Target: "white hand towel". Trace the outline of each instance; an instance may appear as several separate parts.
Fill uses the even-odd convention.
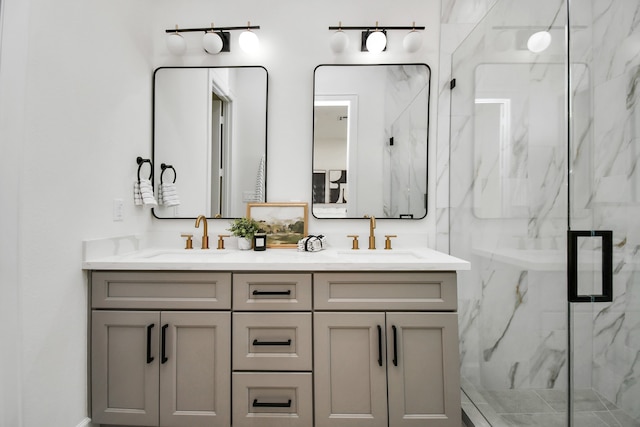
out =
[[[141,206],[143,203],[142,195],[141,195],[139,182],[135,180],[133,188],[134,198],[134,204],[137,206]]]
[[[134,203],[137,205],[141,205],[150,207],[157,206],[157,203],[154,196],[153,192],[153,188],[151,184],[150,180],[144,179],[140,179],[139,181],[134,183]]]
[[[159,191],[159,197],[160,203],[168,207],[180,205],[180,201],[178,196],[176,187],[175,183],[161,183]]]

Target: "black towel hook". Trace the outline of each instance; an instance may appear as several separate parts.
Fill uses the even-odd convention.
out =
[[[136,160],[137,164],[139,165],[137,173],[138,182],[140,182],[140,172],[143,164],[145,163],[149,163],[150,167],[150,171],[149,180],[151,180],[153,176],[153,166],[150,159],[143,159],[142,157],[138,156]]]
[[[177,174],[175,169],[172,165],[168,165],[164,163],[162,163],[161,166],[162,171],[161,173],[160,182],[162,185],[163,181],[163,176],[166,169],[170,169],[173,170],[174,176],[173,183],[175,183],[177,178]]]

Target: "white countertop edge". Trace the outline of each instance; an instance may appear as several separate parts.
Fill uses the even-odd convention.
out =
[[[470,263],[463,260],[435,250],[422,248],[385,251],[379,250],[369,252],[362,250],[352,253],[346,250],[330,249],[314,253],[308,252],[299,252],[295,249],[269,249],[263,252],[227,249],[218,253],[215,249],[187,251],[162,248],[154,248],[117,255],[85,260],[81,267],[86,270],[161,270],[240,271],[453,271],[470,270]]]

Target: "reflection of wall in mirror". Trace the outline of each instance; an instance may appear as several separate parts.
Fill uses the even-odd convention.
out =
[[[202,184],[208,182],[206,147],[204,143],[208,137],[208,128],[204,125],[208,109],[208,96],[207,69],[193,69],[190,73],[190,78],[185,78],[179,69],[162,69],[156,75],[155,86],[163,88],[155,92],[155,117],[154,121],[156,140],[171,141],[171,145],[167,144],[154,144],[154,175],[159,178],[161,163],[172,164],[179,173],[177,185],[180,189],[181,204],[179,210],[160,206],[156,210],[161,216],[168,217],[176,216],[188,212],[208,212],[207,200],[200,191]],[[202,153],[195,156],[194,153]]]
[[[246,204],[242,199],[243,191],[255,191],[256,179],[264,153],[266,121],[265,107],[267,94],[265,90],[266,84],[266,74],[263,69],[249,68],[237,68],[235,75],[232,79],[236,101],[233,107],[234,125],[232,131],[232,153],[231,178],[233,185],[230,201],[230,210],[238,215],[246,210]],[[235,143],[237,140],[240,144]]]
[[[382,185],[382,161],[384,137],[384,90],[371,90],[371,88],[383,88],[386,75],[384,67],[368,69],[368,73],[363,73],[364,67],[335,67],[327,66],[318,70],[319,74],[315,84],[316,96],[348,96],[357,99],[358,107],[357,117],[349,117],[350,122],[357,123],[357,139],[355,147],[349,147],[349,153],[356,152],[357,156],[349,156],[349,164],[342,167],[329,167],[325,169],[346,169],[349,176],[349,181],[348,217],[354,217],[369,214],[377,216],[382,215],[383,202],[381,189]],[[320,167],[314,160],[314,167]],[[317,213],[315,204],[313,214]]]

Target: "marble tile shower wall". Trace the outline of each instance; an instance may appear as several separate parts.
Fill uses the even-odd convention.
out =
[[[427,116],[427,102],[417,102],[416,92],[429,90],[430,75],[420,72],[411,72],[412,66],[406,66],[405,69],[390,69],[385,87],[385,142],[394,137],[394,145],[386,144],[383,162],[383,199],[385,216],[398,218],[400,214],[423,213],[427,184],[423,177],[427,176],[426,165],[421,159],[427,159],[427,146],[416,142],[428,139],[428,126],[423,118]],[[412,90],[401,90],[401,88],[411,88]],[[420,70],[423,67],[414,67]]]
[[[436,204],[435,208],[436,222],[436,249],[445,252],[449,252],[449,155],[450,137],[449,132],[451,95],[450,91],[451,69],[451,56],[460,44],[487,13],[497,0],[442,0],[441,4],[440,47],[440,57],[439,82],[431,82],[435,86],[431,92],[438,90],[436,158]]]
[[[593,115],[594,165],[592,194],[593,228],[598,229],[614,230],[614,299],[612,304],[597,304],[592,319],[594,339],[593,354],[593,387],[610,400],[636,418],[640,419],[640,173],[638,162],[640,158],[640,4],[636,1],[599,1],[593,1],[593,46],[591,52],[585,51],[585,57],[576,59],[586,62],[590,53],[593,84],[594,111]]]
[[[561,144],[543,141],[562,141],[563,123],[535,123],[545,118],[533,113],[544,108],[563,108],[561,88],[536,86],[542,76],[563,86],[565,77],[549,78],[558,69],[541,63],[529,68],[528,115],[514,125],[524,145],[519,163],[527,172],[528,182],[517,195],[528,202],[528,216],[507,219],[479,217],[474,201],[478,190],[478,160],[473,154],[475,80],[459,81],[455,91],[450,93],[451,55],[495,1],[443,1],[438,118],[437,163],[437,247],[472,261],[472,271],[461,273],[460,316],[462,374],[482,389],[535,388],[566,388],[566,303],[564,249],[567,162]],[[574,321],[576,388],[593,388],[635,418],[640,418],[640,224],[640,171],[637,163],[640,156],[640,5],[634,0],[597,0],[573,3],[572,18],[581,27],[572,34],[574,125],[575,144],[571,153],[573,229],[614,229],[614,303],[577,308]],[[473,75],[479,62],[472,59],[485,49],[485,36],[471,37],[456,54],[455,76]],[[530,249],[544,249],[549,259],[528,259]],[[489,247],[495,252],[489,257],[471,248]],[[507,76],[492,70],[492,79],[508,81]],[[557,100],[556,105],[538,103],[551,95]],[[554,25],[562,27],[565,13],[558,13]],[[497,248],[510,247],[506,257],[498,256]],[[452,95],[456,108],[449,115]]]

